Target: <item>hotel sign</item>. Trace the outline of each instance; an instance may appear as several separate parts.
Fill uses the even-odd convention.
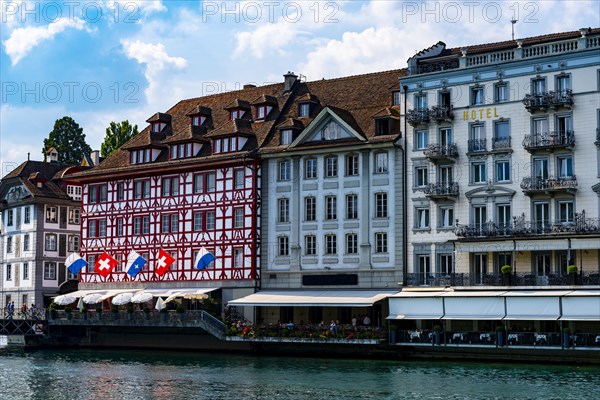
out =
[[[489,119],[490,118],[499,118],[496,107],[489,107],[487,108],[481,108],[477,109],[467,110],[463,112],[463,121],[476,120],[480,120],[485,118]]]

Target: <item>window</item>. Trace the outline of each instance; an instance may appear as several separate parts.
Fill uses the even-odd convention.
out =
[[[12,236],[8,236],[7,239],[6,249],[7,253],[13,253],[14,251],[13,244],[13,240]]]
[[[376,162],[375,169],[376,173],[380,174],[383,173],[387,173],[388,171],[388,153],[376,153],[375,158],[375,164]]]
[[[502,266],[507,265],[512,266],[512,254],[509,252],[498,252],[496,256],[496,264],[498,272],[500,272],[502,267]]]
[[[206,219],[205,226],[207,227],[204,229],[209,230],[214,230],[216,225],[215,220],[215,212],[213,211],[207,211],[205,215]]]
[[[453,143],[452,129],[450,128],[440,128],[439,133],[439,144],[444,147],[444,150]]]
[[[479,184],[486,183],[487,181],[486,169],[486,165],[484,161],[480,162],[471,162],[471,183],[475,184]]]
[[[325,235],[325,254],[328,255],[333,255],[337,254],[337,236],[334,234],[329,234]]]
[[[140,181],[135,181],[134,186],[134,199],[150,198],[150,181],[148,180],[138,180]]]
[[[131,164],[138,164],[150,162],[150,149],[141,149],[137,150],[132,150],[130,153],[130,160]],[[155,127],[159,128],[161,124],[156,124]]]
[[[163,197],[172,196],[177,196],[179,193],[179,177],[164,177],[166,178],[162,178],[162,195]]]
[[[31,210],[29,206],[26,206],[24,209],[24,222],[25,224],[29,224],[31,221]]]
[[[481,231],[484,227],[487,222],[487,207],[485,206],[473,206],[472,209],[472,222],[476,229]]]
[[[509,229],[511,225],[511,220],[512,218],[510,205],[506,204],[501,204],[496,206],[496,221],[501,232],[499,233],[506,234],[505,230]]]
[[[298,113],[299,117],[308,117],[310,114],[310,103],[300,103]]]
[[[82,196],[82,190],[81,186],[69,185],[67,185],[67,195],[69,195],[72,199],[77,201],[81,200]]]
[[[206,192],[215,192],[216,188],[216,174],[214,173],[207,173],[206,176],[206,187],[205,185]]]
[[[281,130],[281,145],[289,145],[292,143],[293,139],[293,133],[291,129],[283,129],[285,130]]]
[[[279,236],[278,239],[278,255],[281,256],[289,256],[289,238],[286,236]]]
[[[305,243],[305,255],[316,255],[316,236],[312,235],[306,235],[304,239]]]
[[[560,93],[558,94],[564,95],[566,91],[571,89],[571,79],[570,75],[560,75],[556,77],[556,91]]]
[[[267,111],[267,106],[265,105],[260,105],[256,107],[256,119],[263,119],[266,117]]]
[[[117,236],[123,236],[124,232],[124,219],[122,218],[117,218],[116,222],[117,226]]]
[[[494,85],[494,101],[498,103],[501,102],[505,102],[509,101],[509,88],[508,83],[504,82],[500,83],[498,83]]]
[[[415,97],[415,102],[417,110],[426,110],[427,108],[427,95],[425,94],[416,94]]]
[[[210,173],[198,174],[194,176],[194,193],[199,194],[199,193],[214,192],[216,189],[216,174],[213,172]]]
[[[133,223],[134,222],[133,230],[133,234],[136,235],[140,235],[141,233],[142,217],[134,217]]]
[[[245,177],[244,170],[242,169],[235,169],[234,172],[234,186],[235,190],[244,189],[245,185]]]
[[[329,156],[325,158],[325,176],[328,177],[336,177],[338,173],[338,167],[337,163],[338,161],[337,156]]]
[[[453,228],[454,224],[454,220],[453,207],[447,206],[443,206],[445,207],[440,207],[440,228],[448,229],[449,228]]]
[[[575,214],[574,209],[574,201],[558,201],[558,219],[560,223],[573,223]]]
[[[44,265],[44,279],[47,280],[56,280],[56,269],[57,265],[56,262],[45,262]]]
[[[106,231],[107,233],[106,227],[107,229],[107,224],[106,220],[99,220],[98,223],[98,237],[106,237]]]
[[[494,132],[493,145],[493,149],[497,150],[500,149],[506,149],[510,148],[510,129],[508,121],[496,121],[494,124]]]
[[[390,135],[393,134],[393,128],[395,120],[391,118],[379,118],[375,120],[376,136],[386,135]]]
[[[194,225],[193,226],[193,230],[197,232],[200,231],[202,231],[203,225],[203,213],[201,212],[194,212],[193,217],[193,221]]]
[[[375,196],[375,202],[376,208],[375,217],[378,218],[387,218],[388,216],[388,200],[387,193],[376,193]]]
[[[23,280],[28,280],[29,278],[29,263],[25,262],[24,261],[22,270],[23,272]]]
[[[348,233],[350,234],[346,234],[346,254],[351,255],[358,254],[358,234],[354,233]]]
[[[243,266],[243,249],[241,248],[234,248],[233,253],[233,264],[234,268],[242,268]]]
[[[230,120],[241,119],[245,113],[245,110],[241,109],[233,109],[229,111]]]
[[[415,137],[414,142],[415,150],[421,150],[426,149],[429,143],[428,142],[428,131],[426,130],[417,130],[419,131],[415,131]]]
[[[496,182],[509,182],[511,179],[511,172],[510,161],[508,160],[500,160],[496,161]]]
[[[305,160],[305,178],[308,179],[313,179],[317,178],[317,159],[311,158]]]
[[[546,79],[544,78],[540,78],[538,79],[533,79],[532,82],[532,94],[537,95],[542,95],[546,94]]]
[[[486,151],[486,141],[485,128],[484,124],[472,124],[470,131],[470,138],[468,150],[469,152],[473,152]]]
[[[420,167],[415,167],[415,177],[414,179],[415,183],[414,187],[424,187],[428,185],[428,168],[424,166],[418,166]]]
[[[431,269],[430,255],[418,255],[418,259],[419,277],[419,285],[431,285],[430,279]]]
[[[25,234],[23,240],[23,250],[25,251],[29,251],[30,249],[30,236],[29,234]]]
[[[305,217],[305,221],[315,221],[316,219],[316,198],[314,197],[305,197],[304,201]]]
[[[379,233],[375,233],[375,253],[387,253],[388,251],[388,246],[387,233],[381,232],[377,232]]]
[[[470,104],[473,105],[480,105],[484,104],[484,87],[480,86],[476,86],[471,88],[470,93],[471,97],[470,98]]]
[[[235,209],[234,210],[234,228],[239,229],[245,228],[244,227],[244,223],[245,219],[244,214],[244,209],[242,208],[237,208]]]
[[[57,249],[57,235],[55,234],[46,234],[45,237],[45,250],[48,251],[56,251]]]
[[[430,229],[429,209],[430,208],[416,208],[416,214],[415,229]]]
[[[348,194],[350,195],[346,195],[346,219],[350,220],[354,219],[358,219],[358,195],[356,194]]]
[[[78,208],[70,208],[69,211],[69,224],[79,225],[80,223],[80,209]]]
[[[345,159],[346,175],[347,176],[358,176],[359,174],[359,170],[358,155],[347,155]]]
[[[71,252],[78,252],[80,248],[80,237],[77,235],[68,235],[68,251]]]
[[[286,223],[289,222],[289,199],[287,198],[282,198],[278,200],[278,222],[282,223]]]
[[[119,182],[116,187],[116,197],[117,201],[123,201],[125,197],[124,195],[125,191],[124,188],[124,184],[123,182]]]
[[[534,221],[535,233],[546,233],[550,232],[550,223],[549,202],[534,202]]]
[[[47,206],[46,209],[46,222],[49,223],[56,223],[57,221],[58,216],[57,207],[53,206]],[[12,217],[11,216],[11,221],[12,221]],[[12,213],[8,215],[12,215]],[[12,222],[11,223],[12,226]]]
[[[291,164],[289,160],[283,160],[285,161],[280,161],[278,165],[279,167],[279,172],[278,179],[281,181],[287,181],[291,179]]]
[[[325,216],[327,220],[333,220],[337,219],[337,197],[335,196],[327,196],[325,197],[326,209],[326,216]]]
[[[177,233],[178,231],[179,218],[178,214],[163,214],[161,220],[161,232],[164,233]]]
[[[548,158],[534,158],[533,161],[533,169],[534,175],[537,181],[543,181],[549,179],[549,162]]]
[[[452,274],[453,272],[453,258],[452,254],[441,254],[439,255],[438,264],[438,272],[443,275],[447,276]]]
[[[393,91],[392,94],[392,105],[395,106],[399,106],[400,104],[400,91]]]
[[[107,192],[108,190],[107,185],[91,185],[89,188],[88,199],[90,204],[107,202]]]
[[[13,210],[12,209],[7,211],[7,226],[13,226],[14,222]]]
[[[94,273],[95,271],[95,264],[97,256],[95,255],[89,255],[88,253],[87,260],[88,262],[88,266],[86,267],[87,273]],[[147,260],[148,260],[148,257],[143,257]]]
[[[6,281],[12,281],[12,265],[10,264],[6,264]]]
[[[557,174],[559,178],[573,178],[573,159],[571,155],[566,155],[564,156],[557,156]]]

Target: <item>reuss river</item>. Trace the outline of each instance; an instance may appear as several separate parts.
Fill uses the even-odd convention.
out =
[[[105,399],[146,399],[167,400],[190,399],[291,399],[295,400],[310,399],[500,399],[592,399],[600,387],[600,367],[578,366],[438,362],[259,357],[244,355],[142,351],[74,350],[29,352],[0,349],[0,398],[4,400]]]

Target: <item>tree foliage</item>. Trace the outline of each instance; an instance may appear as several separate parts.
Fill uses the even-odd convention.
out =
[[[131,126],[128,120],[126,120],[119,123],[111,122],[109,127],[106,130],[106,134],[100,150],[102,157],[107,157],[139,133],[137,125]]]
[[[45,158],[48,149],[54,147],[58,153],[58,162],[73,165],[79,165],[85,154],[88,155],[91,153],[91,147],[85,142],[85,135],[82,128],[70,117],[66,116],[55,121],[54,128],[49,134],[48,138],[44,140],[43,153]]]

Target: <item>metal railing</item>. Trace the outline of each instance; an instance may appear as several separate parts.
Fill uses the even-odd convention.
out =
[[[553,191],[572,190],[576,190],[578,185],[576,176],[575,175],[568,177],[556,177],[550,176],[547,178],[543,178],[534,176],[524,177],[520,185],[521,189],[526,192],[541,191]]]
[[[531,94],[526,94],[522,101],[526,108],[530,112],[534,112],[538,110],[544,110],[550,107],[570,107],[573,105],[574,101],[573,93],[571,89],[565,89],[567,90],[554,91]]]
[[[487,151],[486,146],[486,139],[472,139],[468,141],[468,152],[483,152]]]
[[[525,149],[543,149],[550,148],[569,147],[575,145],[575,140],[574,131],[566,131],[562,132],[549,132],[530,135],[525,135],[522,144]]]
[[[510,149],[511,147],[511,138],[509,137],[504,137],[502,138],[493,138],[492,141],[492,150],[503,150]]]
[[[541,275],[532,274],[531,270],[528,272],[514,272],[506,276],[500,273],[408,273],[405,277],[405,286],[412,287],[439,287],[462,286],[552,286],[583,285],[596,285],[600,284],[600,273],[596,272],[581,272],[574,276],[564,273]]]
[[[410,109],[412,110],[408,110],[406,118],[407,118],[407,122],[412,125],[416,125],[425,123],[429,122],[429,113],[427,109]]]
[[[431,158],[437,159],[444,158],[457,158],[459,154],[457,146],[455,143],[445,145],[439,144],[431,144],[427,146],[423,153],[426,157]]]
[[[424,193],[428,196],[442,196],[457,197],[459,193],[459,187],[457,181],[452,183],[429,183],[424,189]]]
[[[448,122],[453,120],[454,118],[453,110],[453,106],[435,106],[431,107],[428,111],[429,115],[429,118],[433,119],[438,122],[446,121]]]

